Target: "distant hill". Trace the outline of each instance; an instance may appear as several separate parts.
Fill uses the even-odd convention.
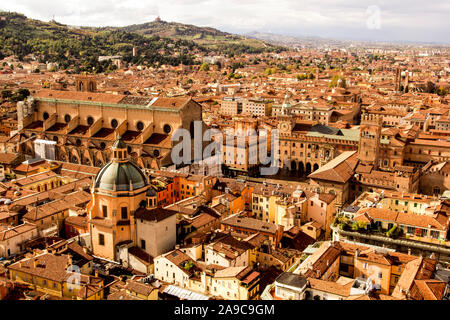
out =
[[[58,62],[62,68],[66,69],[73,66],[75,71],[100,72],[107,71],[114,67],[108,62],[98,63],[98,56],[107,55],[122,55],[126,62],[151,65],[166,64],[175,65],[196,63],[194,54],[200,52],[207,53],[213,51],[217,53],[229,55],[245,53],[256,53],[283,49],[255,39],[248,39],[209,28],[158,21],[143,24],[124,27],[112,27],[100,28],[67,26],[54,21],[45,22],[28,18],[20,13],[0,12],[0,56],[15,55],[21,60],[31,53],[37,55],[42,62]],[[132,57],[132,47],[137,47],[140,54],[136,57]]]
[[[297,47],[301,46],[306,47],[316,47],[322,45],[342,45],[346,42],[339,40],[327,39],[315,36],[290,36],[264,32],[254,31],[245,35],[249,38],[257,39],[271,43],[275,45],[291,47]]]
[[[119,30],[136,33],[146,36],[157,36],[180,40],[194,41],[195,43],[208,49],[227,54],[232,53],[234,48],[237,52],[235,53],[258,53],[267,51],[282,50],[284,49],[261,40],[240,35],[232,34],[209,27],[201,27],[193,25],[174,22],[168,22],[160,20],[156,20],[151,22],[116,28],[109,27],[105,28],[99,28],[98,30],[106,29],[109,30]]]

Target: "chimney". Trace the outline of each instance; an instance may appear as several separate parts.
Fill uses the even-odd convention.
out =
[[[356,260],[359,256],[359,248],[356,248],[355,253],[355,258]]]
[[[83,250],[85,254],[88,254],[88,250],[87,247],[83,247]]]
[[[408,248],[408,255],[411,255],[411,250],[412,249]]]
[[[95,270],[94,273],[95,277],[98,277],[98,270]]]
[[[33,261],[34,268],[37,268],[38,262],[37,258],[36,260],[35,258]]]

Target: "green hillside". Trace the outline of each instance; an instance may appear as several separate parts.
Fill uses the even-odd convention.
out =
[[[31,19],[19,13],[0,12],[0,57],[14,55],[23,61],[29,53],[36,55],[41,62],[58,62],[62,69],[71,69],[75,72],[102,72],[114,69],[113,65],[107,61],[98,63],[98,57],[104,55],[121,55],[126,62],[152,66],[164,64],[177,65],[181,63],[189,65],[198,63],[194,58],[194,54],[201,52],[207,53],[212,51],[230,56],[245,53],[257,53],[266,51],[281,50],[281,48],[266,44],[260,40],[246,38],[229,34],[210,28],[204,28],[176,23],[155,22],[119,28],[109,27],[105,28],[71,27],[53,21],[47,22]],[[135,45],[138,49],[139,55],[132,58],[132,49]]]

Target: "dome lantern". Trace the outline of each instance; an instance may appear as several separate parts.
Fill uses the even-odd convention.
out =
[[[113,160],[116,161],[123,161],[127,160],[127,148],[126,144],[122,141],[120,134],[119,133],[116,140],[112,146],[113,156]]]

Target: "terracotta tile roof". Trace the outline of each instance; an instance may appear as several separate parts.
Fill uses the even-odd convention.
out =
[[[381,220],[386,221],[395,222],[399,224],[412,226],[424,228],[431,228],[439,230],[447,230],[449,227],[449,221],[448,217],[443,214],[439,213],[432,215],[419,215],[414,213],[402,212],[395,212],[388,209],[378,208],[363,208],[355,215],[354,220],[356,221],[361,220],[366,221],[370,218],[376,220]]]
[[[421,257],[419,257],[407,263],[405,268],[401,275],[397,284],[393,291],[392,296],[398,298],[404,298],[411,293],[415,280],[429,280],[433,274],[437,263],[437,261]]]
[[[156,290],[156,288],[149,284],[147,284],[133,280],[128,280],[125,289],[133,293],[142,294],[140,295],[149,296],[152,292],[154,290]]]
[[[226,278],[237,277],[239,274],[247,269],[247,274],[249,269],[250,270],[252,269],[247,266],[240,266],[238,267],[229,267],[216,271],[216,272],[214,276],[216,278]]]
[[[26,222],[22,224],[14,227],[8,228],[10,227],[2,229],[1,225],[0,228],[0,241],[4,241],[12,238],[18,236],[23,235],[23,234],[32,230],[37,230],[37,229],[36,225]]]
[[[313,289],[316,290],[336,295],[343,297],[347,297],[350,295],[350,291],[353,284],[353,282],[350,282],[344,285],[336,283],[337,282],[327,281],[310,277],[308,277],[309,286]]]
[[[140,207],[135,213],[136,220],[137,219],[142,219],[148,221],[153,221],[158,222],[177,214],[177,212],[173,210],[170,210],[162,208],[146,209],[148,208]]]
[[[153,264],[153,257],[140,248],[136,246],[134,246],[130,248],[129,247],[128,252],[140,260],[146,263],[147,264]]]
[[[85,214],[84,216],[77,215],[75,216],[70,216],[66,218],[64,222],[65,222],[66,225],[72,225],[83,228],[87,228],[88,224],[88,218]]]
[[[46,180],[57,176],[56,172],[51,171],[47,171],[47,172],[40,173],[30,176],[14,180],[13,181],[14,184],[21,186],[26,186],[33,183]]]
[[[353,175],[356,164],[356,151],[348,151],[343,153],[309,175],[308,177],[314,179],[318,179],[338,182],[343,183],[347,182]]]
[[[251,246],[247,242],[239,240],[230,235],[231,234],[227,234],[222,237],[210,245],[214,251],[224,254],[226,259],[230,260],[234,260],[245,252],[251,249]]]
[[[191,276],[193,269],[195,269],[196,265],[195,261],[188,256],[188,255],[177,249],[176,249],[164,255],[164,257],[174,264],[175,265],[181,270],[187,274]],[[194,267],[189,270],[184,269],[184,264],[188,262],[194,263]]]
[[[67,269],[70,264],[70,260],[68,255],[55,255],[48,253],[43,253],[43,254],[23,259],[9,266],[8,269],[13,270],[20,271],[24,273],[37,276],[58,282],[68,281],[66,280],[72,276],[73,272],[68,272]],[[94,284],[102,279],[99,278],[80,274],[81,279],[80,280],[82,284],[88,282],[88,277]]]
[[[90,166],[65,162],[54,162],[61,165],[61,171],[75,172],[88,174],[94,176],[99,172],[101,168]]]
[[[414,285],[416,286],[418,294],[413,297],[417,300],[442,300],[444,292],[445,292],[446,284],[445,282],[438,280],[431,279],[429,280],[414,280]]]
[[[13,153],[0,153],[0,163],[3,164],[9,165],[15,162],[20,156],[19,154]]]
[[[275,234],[279,227],[275,224],[248,217],[243,217],[236,215],[230,217],[225,219],[220,222],[224,225],[227,225],[233,227],[238,227],[246,229],[254,230],[255,231],[268,233]]]
[[[84,191],[76,191],[76,192],[66,195],[62,198],[42,205],[34,208],[24,215],[24,218],[31,221],[35,221],[58,213],[73,207],[80,207],[86,205],[91,199],[91,194]]]
[[[304,274],[305,277],[321,278],[332,264],[338,259],[341,253],[340,249],[336,247],[331,245],[325,249],[321,255],[319,255],[312,265],[312,269],[308,269]],[[317,252],[320,250],[316,251]]]
[[[192,226],[193,226],[197,229],[201,228],[201,227],[213,222],[217,220],[218,219],[212,216],[207,213],[202,213],[194,218],[192,222]]]
[[[318,196],[320,200],[328,204],[330,204],[336,197],[336,195],[328,193],[320,193]]]
[[[192,99],[188,98],[170,98],[160,97],[150,105],[152,106],[151,107],[171,108],[173,108],[178,109],[182,107]]]
[[[94,102],[118,104],[126,96],[122,95],[111,94],[91,92],[67,91],[51,90],[46,89],[38,91],[33,97],[38,100],[45,98],[45,99],[68,100],[73,100]]]

